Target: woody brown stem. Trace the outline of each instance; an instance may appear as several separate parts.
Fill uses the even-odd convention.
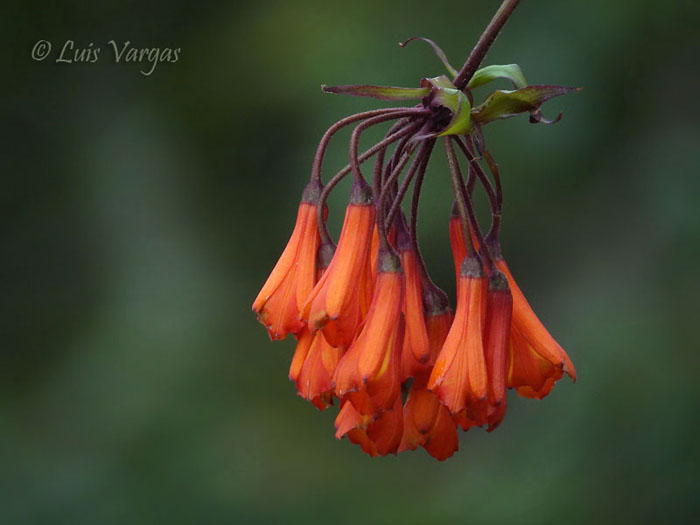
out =
[[[506,22],[518,4],[520,0],[504,0],[487,27],[482,34],[467,60],[455,79],[454,84],[458,89],[463,90],[467,85],[483,60],[486,54]]]

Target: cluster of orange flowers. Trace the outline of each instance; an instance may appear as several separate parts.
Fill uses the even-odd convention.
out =
[[[519,1],[504,0],[459,72],[451,66],[442,50],[430,39],[414,37],[399,45],[419,39],[431,46],[449,74],[421,80],[420,88],[366,85],[323,86],[323,91],[397,102],[420,100],[416,105],[371,110],[346,117],[329,128],[319,143],[290,241],[252,306],[273,341],[293,334],[298,340],[289,373],[299,395],[323,411],[337,399],[341,407],[335,421],[336,438],[346,437],[373,457],[422,447],[439,461],[448,458],[458,449],[458,430],[485,425],[490,432],[500,424],[506,412],[506,388],[514,389],[522,397],[542,399],[565,373],[575,381],[576,375],[570,359],[533,312],[502,257],[499,239],[502,214],[502,189],[498,167],[485,146],[482,129],[490,123],[528,112],[531,123],[555,123],[541,115],[542,103],[577,89],[550,85],[529,85],[517,64],[478,66]],[[454,314],[445,293],[429,277],[418,243],[417,220],[422,184],[433,149],[440,140],[445,149],[454,198],[449,228],[457,282],[457,299]],[[337,247],[328,233],[326,199],[338,182],[352,171],[354,181]],[[322,164],[329,141],[339,129],[357,122],[349,143],[349,163],[324,185],[321,178]],[[484,236],[472,200],[477,182],[483,189],[491,207],[491,227]],[[381,141],[359,155],[360,136],[369,127],[392,121],[392,126]],[[509,81],[516,90],[494,90],[477,105],[473,91],[494,81]],[[361,163],[375,156],[371,188],[361,171]],[[408,220],[401,205],[412,184],[413,192]],[[456,154],[462,154],[469,166],[464,177]],[[479,162],[488,163],[489,177]]]
[[[450,218],[450,236],[457,279],[457,301],[454,315],[445,294],[428,279],[422,259],[412,243],[403,213],[399,213],[388,234],[389,243],[382,243],[376,227],[377,209],[372,189],[360,179],[354,182],[337,248],[321,243],[318,220],[327,214],[319,212],[320,184],[313,179],[305,190],[292,236],[280,259],[252,306],[274,341],[293,333],[298,341],[289,373],[299,395],[323,411],[337,398],[341,407],[335,422],[337,439],[346,436],[373,457],[423,447],[436,459],[445,460],[458,449],[458,427],[487,426],[489,431],[497,427],[506,412],[506,388],[515,389],[521,396],[539,399],[547,395],[565,372],[575,380],[575,370],[569,358],[538,319],[515,282],[498,249],[492,249],[494,266],[485,268],[475,250],[469,252],[458,213]]]

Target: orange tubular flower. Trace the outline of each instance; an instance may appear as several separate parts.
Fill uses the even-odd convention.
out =
[[[375,419],[368,415],[361,415],[350,401],[344,401],[335,422],[336,432],[335,437],[339,439],[346,435],[351,442],[360,445],[363,451],[373,457],[396,453],[402,438],[403,428],[403,415],[400,395],[397,396],[391,409],[383,412]]]
[[[298,395],[313,403],[319,410],[323,410],[332,404],[333,390],[331,384],[331,379],[338,361],[342,353],[342,349],[333,347],[328,344],[322,332],[318,331],[313,334],[305,327],[297,334],[298,340],[296,349],[290,368],[289,377],[296,385]],[[333,255],[333,247],[329,245],[322,245],[319,249],[317,269],[317,278],[321,277],[329,265]]]
[[[299,318],[299,313],[314,285],[316,278],[316,258],[320,241],[317,222],[317,208],[321,187],[318,182],[312,181],[306,187],[299,207],[296,224],[290,239],[283,253],[254,302],[252,308],[258,315],[258,319],[267,329],[271,340],[282,339],[289,333],[298,333],[305,325]]]
[[[518,394],[524,397],[541,399],[547,395],[565,372],[576,382],[575,369],[567,354],[549,333],[533,311],[502,258],[497,258],[496,266],[506,275],[512,293],[513,309],[510,336],[510,342],[506,368],[507,372],[506,382],[509,388],[515,388]]]
[[[428,386],[450,410],[453,415],[466,409],[468,419],[484,425],[488,388],[486,364],[482,336],[484,319],[483,314],[485,298],[486,280],[480,261],[474,256],[467,256],[462,266],[458,288],[457,308],[452,325],[429,379]]]
[[[427,364],[430,357],[430,347],[427,328],[424,316],[423,295],[423,287],[416,254],[411,246],[409,235],[402,227],[397,234],[397,246],[405,276],[405,292],[403,298],[402,310],[405,320],[405,332],[402,351],[402,370],[401,377],[403,381],[420,373]]]
[[[497,427],[505,414],[506,396],[506,357],[508,350],[512,313],[513,299],[505,275],[497,271],[490,276],[486,303],[487,315],[485,327],[484,345],[488,376],[488,399],[490,405],[488,415],[489,432]]]
[[[425,311],[425,316],[429,342],[429,362],[432,366],[436,361],[452,325],[453,319],[453,314],[449,305],[449,301],[445,293],[437,287],[433,285],[424,287],[423,299]]]
[[[319,410],[323,410],[332,404],[333,389],[331,379],[342,353],[342,349],[333,347],[327,342],[322,331],[318,331],[311,336],[311,341],[302,366],[294,380],[296,384],[298,395],[314,404]]]
[[[431,282],[423,283],[423,303],[425,326],[428,339],[428,359],[423,363],[416,360],[412,352],[402,351],[401,375],[404,382],[408,377],[413,377],[413,387],[426,387],[432,369],[435,363],[452,324],[453,316],[446,294]]]
[[[419,446],[423,446],[431,456],[442,461],[451,456],[458,448],[457,426],[447,407],[441,403],[438,397],[424,387],[416,387],[414,383],[408,395],[403,413],[403,434],[398,451],[414,450]]]
[[[337,249],[328,268],[311,292],[302,311],[302,318],[307,321],[311,331],[323,330],[328,342],[334,347],[347,347],[351,342],[367,311],[371,295],[373,283],[370,278],[370,267],[369,254],[372,230],[375,219],[375,208],[373,204],[371,190],[367,185],[356,182],[353,187]]]
[[[289,371],[289,378],[292,382],[296,382],[300,374],[310,348],[312,342],[314,338],[310,331],[305,326],[297,336],[298,338],[296,347]]]
[[[359,334],[339,362],[334,375],[335,394],[341,398],[347,397],[362,415],[374,415],[392,407],[396,398],[400,396],[400,354],[403,336],[403,321],[401,317],[401,310],[403,287],[403,275],[398,257],[392,253],[380,251],[376,286],[374,296],[367,316]]]

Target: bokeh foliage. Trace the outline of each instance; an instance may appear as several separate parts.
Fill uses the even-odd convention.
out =
[[[441,464],[421,452],[373,460],[348,443],[333,440],[333,411],[320,414],[296,397],[286,376],[294,342],[270,343],[250,310],[251,302],[287,240],[316,143],[327,126],[346,114],[377,106],[377,102],[321,94],[319,84],[375,83],[411,86],[443,70],[428,48],[416,42],[401,50],[395,43],[417,34],[437,39],[455,65],[460,65],[499,2],[451,0],[435,4],[389,0],[262,2],[159,3],[123,2],[13,2],[2,11],[2,97],[0,293],[0,511],[3,523],[498,523],[679,522],[698,515],[699,347],[697,336],[698,258],[700,251],[700,133],[697,103],[700,10],[696,1],[636,2],[524,0],[487,58],[487,63],[520,63],[530,82],[583,86],[585,91],[552,101],[545,116],[564,110],[564,121],[551,127],[529,125],[526,116],[487,127],[488,146],[501,165],[505,188],[504,252],[526,295],[577,365],[579,384],[562,381],[545,401],[535,402],[509,397],[509,414],[495,433],[472,430],[462,436],[460,453]],[[423,245],[434,279],[454,294],[446,231],[451,202],[444,160],[438,157],[429,170],[421,216]],[[106,52],[108,39],[129,40],[138,46],[182,47],[180,62],[159,65],[150,77],[141,76],[136,65],[114,64]],[[98,64],[32,62],[29,51],[38,39],[105,47]],[[347,132],[334,143],[326,163],[327,174],[345,164]],[[344,185],[331,200],[331,222],[337,233],[347,193]]]

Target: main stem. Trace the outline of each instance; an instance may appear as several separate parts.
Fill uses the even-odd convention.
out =
[[[482,34],[467,60],[455,79],[454,84],[458,89],[463,90],[467,85],[483,60],[486,54],[510,16],[517,6],[520,0],[504,0],[487,27]]]

